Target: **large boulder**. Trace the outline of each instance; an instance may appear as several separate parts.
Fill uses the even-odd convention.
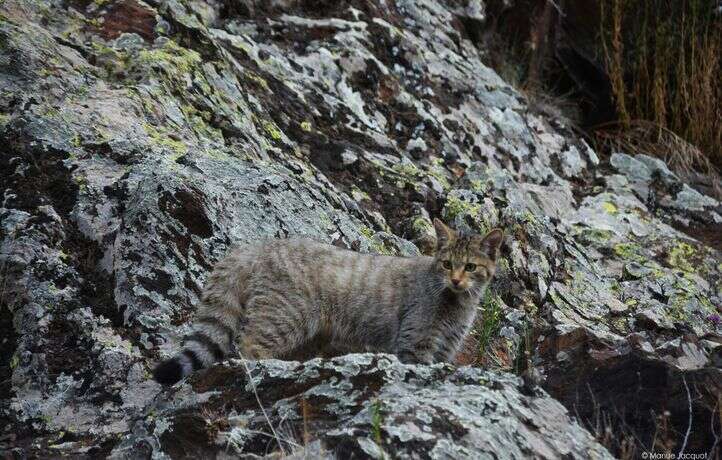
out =
[[[570,418],[565,408],[541,390],[526,387],[518,377],[468,367],[456,368],[447,364],[424,366],[403,365],[392,355],[353,354],[329,360],[315,359],[304,363],[272,360],[253,362],[232,360],[197,374],[161,395],[150,407],[150,414],[138,422],[112,452],[112,458],[160,457],[163,453],[173,458],[215,458],[262,455],[272,452],[282,452],[296,458],[525,458],[613,458],[591,435]]]

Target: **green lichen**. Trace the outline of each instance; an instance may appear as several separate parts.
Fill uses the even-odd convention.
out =
[[[426,172],[429,176],[434,177],[441,185],[444,190],[447,190],[451,188],[451,185],[444,172],[443,166],[431,164],[433,165],[429,167]]]
[[[90,90],[90,87],[86,84],[81,84],[78,88],[76,95],[81,98],[86,97]]]
[[[691,277],[685,276],[675,276],[674,287],[677,291],[671,295],[664,314],[671,320],[678,322],[688,322],[692,317],[692,313],[702,310],[705,314],[710,313],[716,313],[716,308],[712,303],[707,296],[702,293],[696,283]]]
[[[60,111],[58,108],[50,106],[45,106],[43,109],[43,115],[50,118],[55,118],[60,116]]]
[[[235,48],[245,52],[248,56],[251,56],[251,47],[244,43],[235,40],[231,42],[231,45]]]
[[[468,215],[474,219],[479,220],[481,213],[481,205],[462,200],[457,196],[453,194],[448,195],[446,204],[444,208],[446,218],[450,221],[461,215]]]
[[[4,128],[4,126],[8,124],[10,120],[10,118],[8,115],[1,113],[0,114],[0,128]]]
[[[147,65],[152,67],[159,66],[171,75],[176,73],[187,74],[202,63],[202,59],[196,51],[181,47],[171,40],[167,40],[162,47],[148,50],[141,50],[138,55],[138,61],[140,64]]]
[[[671,296],[664,312],[664,315],[673,322],[686,322],[690,316],[687,306],[692,297],[689,293],[683,292]]]
[[[717,309],[707,296],[699,296],[698,299],[701,305],[708,313],[713,314],[717,314]]]
[[[472,190],[483,194],[487,192],[487,184],[481,180],[475,179],[470,182]]]
[[[333,228],[334,225],[332,220],[328,215],[327,213],[323,212],[318,216],[318,221],[321,223],[324,228]]]
[[[533,213],[529,211],[525,211],[522,215],[522,221],[529,225],[538,225],[539,223],[537,216],[533,214]]]
[[[197,109],[191,105],[181,106],[181,110],[184,114],[190,126],[197,135],[217,140],[223,140],[223,135],[219,130],[210,126],[208,123],[212,118],[212,114],[207,111],[202,111]]]
[[[280,141],[282,138],[282,133],[274,123],[270,121],[263,121],[263,128],[268,135],[275,141]]]
[[[263,78],[256,74],[252,72],[245,72],[246,76],[253,82],[255,83],[267,92],[271,92],[270,88],[267,81]]]
[[[83,21],[90,26],[96,28],[101,28],[104,22],[102,19],[98,18],[83,18]]]
[[[188,147],[183,143],[171,138],[166,133],[151,125],[147,123],[143,125],[147,134],[153,143],[172,152],[172,159],[175,159],[187,153]]]
[[[9,364],[10,365],[10,369],[13,370],[19,365],[19,356],[16,352],[12,357]]]
[[[609,230],[598,229],[596,228],[582,227],[580,231],[580,235],[582,240],[586,242],[592,243],[603,244],[610,240],[613,235],[613,232]]]
[[[303,131],[310,132],[312,128],[312,126],[310,122],[308,121],[303,121],[300,125],[300,126]]]
[[[426,234],[433,233],[433,226],[429,220],[423,217],[418,217],[412,221],[412,226],[413,230],[418,234],[422,235]]]
[[[619,243],[614,246],[613,250],[616,255],[621,258],[625,260],[640,262],[641,263],[646,261],[645,257],[641,255],[642,248],[638,245],[634,243]]]
[[[417,178],[421,175],[421,171],[419,169],[415,164],[411,163],[400,163],[393,165],[392,170],[404,178],[409,180],[413,180]]]
[[[85,191],[87,188],[88,182],[87,177],[81,174],[77,174],[79,175],[74,175],[73,178],[78,187],[81,192]]]
[[[369,239],[372,239],[375,233],[373,230],[366,226],[362,226],[359,230],[360,233],[364,236]]]
[[[359,230],[360,233],[368,239],[371,251],[378,254],[387,255],[394,255],[394,251],[386,246],[383,242],[379,241],[379,238],[375,238],[376,233],[368,227],[362,226]]]
[[[351,195],[354,200],[358,202],[365,200],[370,200],[370,196],[365,192],[354,185],[351,189]]]
[[[695,255],[696,251],[694,247],[684,242],[680,242],[670,249],[667,261],[671,267],[679,269],[686,272],[694,272],[696,271],[693,264],[690,260],[691,257]]]

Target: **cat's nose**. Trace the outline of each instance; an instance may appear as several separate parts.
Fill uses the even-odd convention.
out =
[[[452,278],[451,280],[454,286],[458,286],[461,280],[460,279]]]

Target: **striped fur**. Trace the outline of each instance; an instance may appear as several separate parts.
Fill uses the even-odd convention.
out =
[[[272,240],[235,249],[218,264],[208,280],[192,333],[185,337],[182,352],[161,364],[154,371],[155,379],[164,384],[174,383],[195,370],[209,366],[232,353],[237,336],[241,356],[254,359],[292,357],[297,350],[320,344],[336,353],[371,351],[396,353],[402,361],[426,363],[452,360],[473,322],[479,300],[495,271],[497,252],[502,240],[502,231],[495,229],[485,236],[459,234],[435,219],[438,241],[437,256],[405,258],[358,253],[304,239]]]

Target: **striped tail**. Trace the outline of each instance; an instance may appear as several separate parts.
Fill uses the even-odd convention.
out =
[[[196,319],[193,325],[193,332],[184,338],[182,351],[172,358],[162,362],[154,369],[153,374],[155,380],[164,385],[172,385],[193,372],[209,366],[224,359],[231,351],[236,331],[236,321],[229,324],[213,316],[205,316]]]

